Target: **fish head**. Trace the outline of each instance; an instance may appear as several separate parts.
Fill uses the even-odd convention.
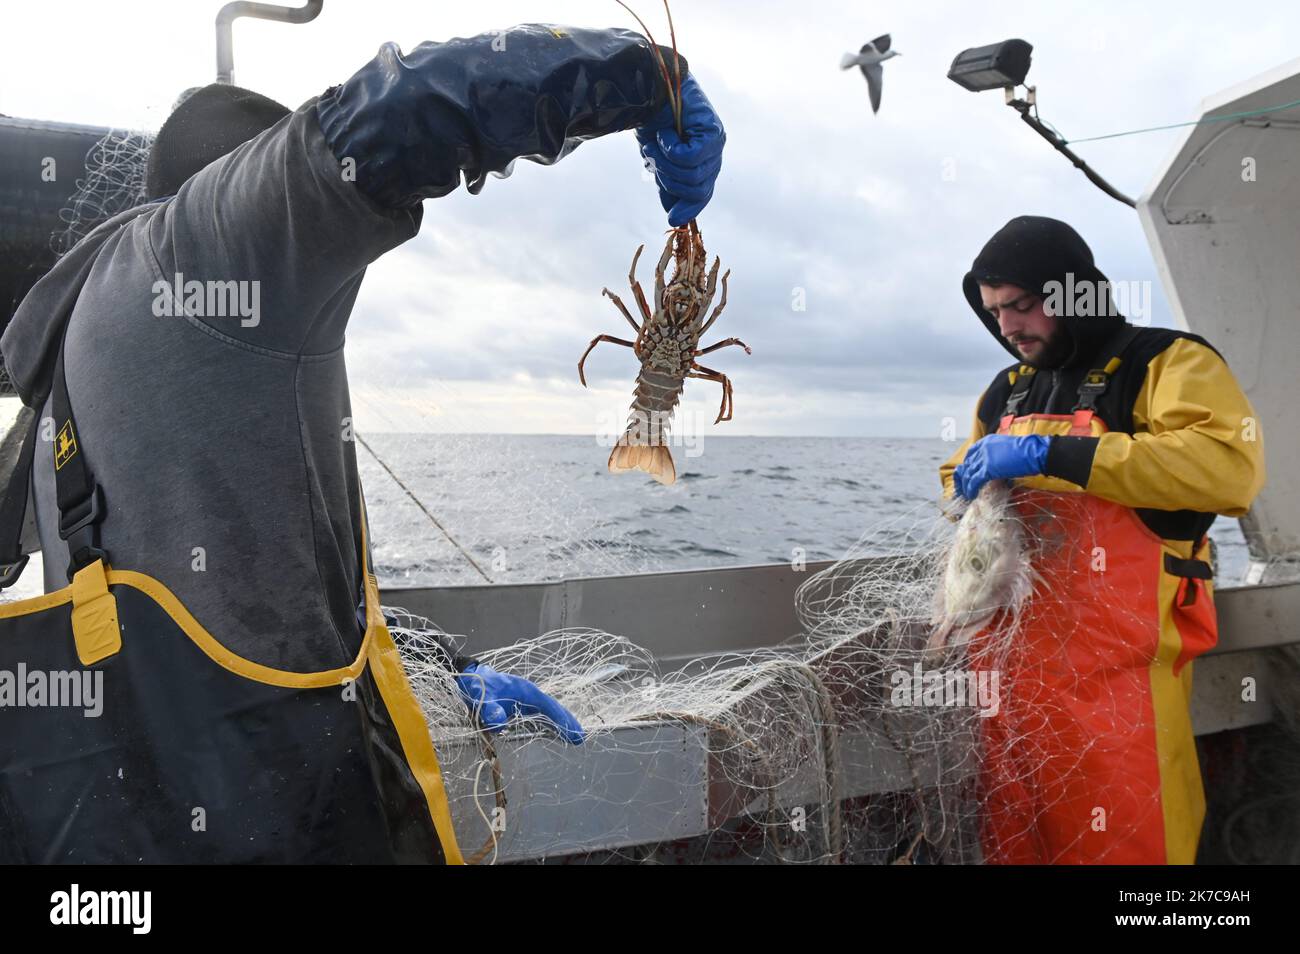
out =
[[[1002,609],[1018,610],[1032,589],[1034,576],[1024,544],[1023,528],[1011,502],[1009,486],[1000,480],[986,485],[977,498],[969,504],[956,531],[946,560],[944,577],[936,601],[936,631],[928,648],[932,651],[939,649],[954,630],[969,637]]]

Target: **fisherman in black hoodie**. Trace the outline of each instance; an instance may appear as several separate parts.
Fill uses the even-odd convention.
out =
[[[1055,219],[1022,215],[992,236],[962,282],[967,301],[1016,363],[999,373],[979,401],[971,436],[939,469],[945,492],[973,499],[988,479],[1015,480],[1013,503],[1025,527],[1038,582],[1029,605],[998,650],[979,638],[971,645],[975,664],[1002,670],[1000,714],[984,722],[982,787],[985,801],[984,849],[987,861],[1009,863],[1193,863],[1204,813],[1204,798],[1188,710],[1193,659],[1217,642],[1207,531],[1217,515],[1242,516],[1265,481],[1263,446],[1253,410],[1218,351],[1197,335],[1167,329],[1134,327],[1115,309],[1112,287],[1077,231]]]

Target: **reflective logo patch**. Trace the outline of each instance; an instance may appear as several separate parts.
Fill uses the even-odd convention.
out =
[[[77,453],[77,446],[71,420],[70,418],[60,429],[56,437],[55,450],[55,464],[56,470],[61,469],[63,465]]]

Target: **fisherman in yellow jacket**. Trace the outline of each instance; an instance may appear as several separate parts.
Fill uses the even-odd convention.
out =
[[[1206,807],[1189,716],[1192,661],[1217,641],[1208,530],[1217,515],[1244,515],[1265,481],[1263,444],[1254,411],[1219,352],[1194,333],[1131,326],[1114,308],[1112,288],[1083,239],[1066,223],[1026,215],[1010,221],[985,245],[962,283],[966,299],[1016,363],[999,373],[979,401],[970,438],[939,468],[945,494],[974,498],[989,479],[1013,480],[1013,503],[1023,523],[1038,579],[1030,604],[995,662],[972,643],[973,664],[997,664],[1004,692],[999,715],[982,721],[983,851],[993,863],[1193,863]]]

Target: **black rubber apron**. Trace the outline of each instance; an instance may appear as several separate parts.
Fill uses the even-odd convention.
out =
[[[204,629],[162,583],[143,574],[111,568],[97,537],[104,494],[86,467],[68,402],[61,353],[54,378],[55,452],[62,534],[73,554],[69,586],[41,597],[0,605],[0,862],[165,863],[221,862],[326,863],[461,862],[433,742],[379,608],[378,586],[370,568],[363,503],[362,552],[365,633],[357,657],[343,669],[306,673],[272,669],[235,655]],[[0,509],[0,587],[14,582],[26,561],[19,543],[39,422],[34,420]]]

